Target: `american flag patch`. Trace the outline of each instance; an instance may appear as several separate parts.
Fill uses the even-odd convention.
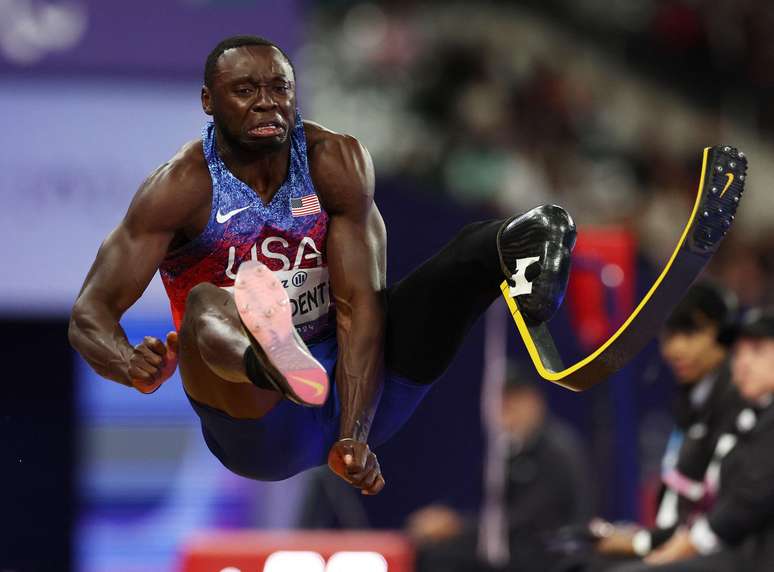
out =
[[[291,213],[293,217],[307,216],[321,212],[321,207],[318,198],[316,194],[311,194],[298,198],[290,198]]]

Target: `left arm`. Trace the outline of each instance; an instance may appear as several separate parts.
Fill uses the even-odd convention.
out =
[[[336,304],[338,355],[335,380],[341,403],[341,418],[339,439],[330,452],[329,465],[340,476],[367,494],[376,494],[385,485],[375,456],[368,447],[367,440],[383,383],[383,361],[384,311],[380,293],[384,286],[385,233],[383,221],[373,201],[374,177],[372,161],[365,148],[350,137],[332,135],[316,153],[312,171],[317,188],[330,216],[327,243],[327,255],[332,291]]]

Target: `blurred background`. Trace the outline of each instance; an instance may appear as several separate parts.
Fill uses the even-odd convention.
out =
[[[744,307],[772,302],[774,205],[767,185],[774,180],[774,115],[768,102],[774,91],[774,6],[763,0],[524,0],[471,2],[315,0],[0,0],[0,197],[0,238],[4,271],[0,286],[0,327],[4,374],[0,390],[0,570],[127,572],[176,570],[191,538],[202,530],[322,528],[404,529],[417,509],[439,504],[479,523],[487,513],[494,449],[491,413],[505,378],[505,359],[523,365],[521,377],[530,378],[530,365],[500,300],[476,327],[454,363],[403,430],[378,452],[388,485],[380,496],[347,504],[346,495],[322,473],[307,473],[282,483],[257,483],[229,474],[207,450],[177,377],[148,397],[98,378],[67,345],[68,311],[102,239],[118,223],[142,179],[188,140],[198,137],[205,120],[198,100],[205,57],[220,39],[235,34],[259,34],[276,42],[295,59],[301,114],[332,129],[354,135],[372,151],[377,171],[377,201],[388,225],[390,282],[397,281],[471,220],[509,216],[545,202],[562,204],[581,229],[568,298],[551,327],[568,362],[588,354],[618,326],[652,283],[680,235],[694,200],[703,147],[720,143],[738,145],[750,158],[752,177],[735,225],[708,272],[736,293]],[[661,457],[672,426],[671,407],[675,384],[654,343],[613,379],[582,395],[541,384],[539,392],[548,410],[575,438],[584,477],[585,514],[647,522],[659,480]],[[131,340],[165,333],[172,323],[161,284],[157,279],[122,322]]]

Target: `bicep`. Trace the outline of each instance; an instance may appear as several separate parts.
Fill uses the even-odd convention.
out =
[[[78,303],[94,302],[103,304],[119,318],[142,294],[151,280],[164,257],[175,233],[169,230],[133,228],[131,221],[126,219],[110,233],[100,247],[95,260],[87,276],[78,298]]]
[[[109,234],[100,247],[95,260],[87,276],[76,304],[99,304],[108,309],[117,319],[141,296],[164,258],[177,230],[188,215],[189,211],[179,197],[177,180],[169,176],[167,168],[162,167],[149,178],[136,194],[122,222]]]
[[[332,216],[328,232],[327,246],[328,262],[333,290],[337,297],[348,297],[362,293],[376,293],[385,287],[386,244],[384,224],[376,205],[372,205],[363,217],[340,215]]]
[[[313,163],[313,175],[320,191],[323,203],[331,216],[328,232],[327,247],[328,261],[335,294],[344,294],[351,291],[377,291],[384,288],[386,264],[385,244],[386,238],[384,222],[374,202],[375,177],[373,163],[369,153],[359,142],[349,137],[337,137],[329,142]]]

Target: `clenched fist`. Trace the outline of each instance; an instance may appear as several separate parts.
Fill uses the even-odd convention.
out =
[[[174,373],[178,363],[178,333],[169,331],[166,338],[166,344],[154,337],[146,336],[142,342],[135,346],[129,360],[129,367],[128,374],[132,384],[137,390],[145,394],[153,393],[165,381]]]
[[[385,484],[376,455],[371,451],[367,444],[349,438],[340,440],[333,445],[328,456],[328,465],[334,473],[361,491],[365,495],[376,495],[384,488]]]

